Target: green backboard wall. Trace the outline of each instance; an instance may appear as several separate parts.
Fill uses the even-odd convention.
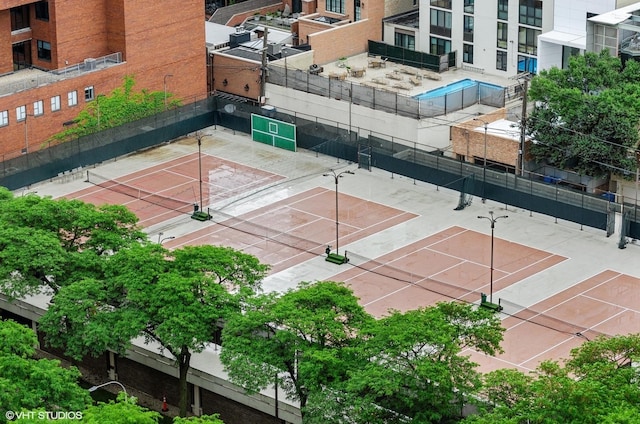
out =
[[[296,126],[292,124],[259,115],[251,114],[251,129],[252,139],[255,141],[296,152]]]

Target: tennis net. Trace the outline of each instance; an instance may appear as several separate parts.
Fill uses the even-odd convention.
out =
[[[112,179],[101,176],[93,172],[87,171],[87,181],[102,188],[112,191],[162,207],[171,210],[177,211],[183,213],[192,213],[194,203],[176,198],[162,195]],[[177,195],[194,190],[190,187],[177,194]]]

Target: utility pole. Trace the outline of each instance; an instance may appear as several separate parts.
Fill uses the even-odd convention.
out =
[[[520,166],[520,175],[524,177],[525,159],[526,123],[527,108],[528,82],[528,77],[525,77],[523,90],[522,109],[521,113],[520,132],[519,164]]]
[[[261,68],[261,74],[260,95],[259,102],[262,106],[265,96],[266,80],[267,58],[268,29],[266,25],[264,26],[263,43],[262,51]]]

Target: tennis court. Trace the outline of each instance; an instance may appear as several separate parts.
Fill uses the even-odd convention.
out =
[[[610,270],[606,270],[528,308],[522,308],[509,303],[506,299],[502,301],[509,316],[503,320],[503,325],[506,329],[505,338],[502,344],[505,353],[495,357],[491,357],[469,350],[462,354],[470,354],[473,360],[481,365],[482,372],[503,368],[517,368],[523,370],[532,370],[543,360],[568,357],[570,350],[599,335],[612,335],[637,333],[640,328],[640,279],[632,276]]]
[[[390,310],[406,311],[435,304],[441,301],[459,300],[472,303],[479,302],[481,293],[490,294],[490,236],[460,227],[454,226],[375,259],[362,258],[355,252],[350,252],[351,268],[337,275],[332,279],[346,282],[354,291],[368,311],[375,316],[385,315]],[[507,241],[496,237],[494,241],[494,257],[493,290],[495,292],[564,261],[564,257],[520,244]]]
[[[201,161],[198,160],[198,153],[187,155],[132,173],[112,179],[89,171],[89,180],[94,186],[71,194],[65,197],[78,199],[95,204],[118,204],[126,206],[137,215],[144,228],[184,214],[192,214],[195,203],[205,208],[209,205],[278,182],[286,177],[206,154],[201,154]],[[199,168],[202,167],[202,192],[200,192]]]
[[[202,155],[203,205],[212,205],[213,220],[199,223],[188,218],[199,198],[198,155],[180,153],[193,145],[170,144],[161,149],[174,149],[171,160],[160,163],[156,157],[137,156],[130,161],[154,165],[122,176],[127,158],[97,171],[114,177],[122,186],[113,191],[109,177],[93,184],[100,184],[66,195],[95,203],[122,203],[135,211],[146,227],[183,215],[185,219],[170,221],[149,231],[169,231],[177,237],[164,243],[167,248],[202,244],[227,245],[252,254],[272,266],[270,287],[291,288],[302,280],[311,281],[315,279],[346,281],[370,313],[382,317],[390,308],[403,311],[455,299],[477,303],[482,292],[489,294],[491,238],[476,216],[494,205],[478,205],[453,213],[458,196],[378,172],[358,172],[339,186],[339,224],[340,252],[348,251],[349,263],[340,266],[323,261],[326,245],[335,248],[335,193],[333,183],[321,176],[336,160],[247,144],[239,136],[226,143],[227,133],[218,133],[214,151]],[[504,299],[505,353],[493,358],[470,351],[463,352],[481,365],[482,372],[505,367],[532,369],[543,359],[565,357],[570,349],[599,334],[637,333],[639,327],[640,281],[632,248],[622,251],[605,243],[600,233],[574,228],[523,211],[509,210],[509,219],[494,239],[494,303],[503,289],[527,309]],[[609,267],[620,271],[602,271],[600,258],[606,258]],[[239,198],[250,200],[228,208]]]
[[[325,254],[325,249],[329,244],[335,249],[336,226],[335,217],[335,191],[318,187],[280,200],[237,217],[227,216],[217,211],[212,211],[213,221],[199,230],[165,243],[166,247],[173,248],[188,245],[201,245],[206,244],[230,246],[258,257],[262,262],[270,264],[272,273],[278,272],[305,261]],[[339,237],[340,245],[345,245],[416,217],[416,215],[394,208],[339,192]]]

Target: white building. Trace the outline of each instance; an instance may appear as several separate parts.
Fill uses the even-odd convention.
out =
[[[606,31],[602,28],[597,32],[602,40],[599,42],[595,40],[596,33],[587,29],[595,27],[587,23],[592,19],[597,19],[598,15],[602,15],[602,18],[608,17],[604,22],[609,22],[612,16],[618,17],[626,11],[627,7],[638,0],[563,0],[555,3],[553,14],[553,27],[550,31],[542,33],[538,39],[538,70],[547,69],[553,67],[566,68],[570,56],[583,53],[587,51],[600,51],[603,45],[608,46],[612,55],[616,55],[618,51],[618,44],[624,40],[618,40],[616,31],[608,31],[613,34],[608,36]],[[604,43],[605,38],[613,39],[613,43]],[[640,4],[637,6],[634,10],[640,9]],[[623,19],[628,19],[628,14]],[[620,19],[614,19],[617,23]]]
[[[614,55],[623,50],[626,45],[636,40],[640,48],[640,38],[630,38],[636,34],[624,29],[624,25],[635,23],[640,7],[636,0],[423,0],[419,0],[419,6],[417,10],[385,18],[383,28],[383,41],[388,44],[437,55],[442,55],[453,51],[457,52],[456,67],[493,75],[512,77],[525,72],[534,74],[554,66],[561,68],[568,64],[568,58],[572,55],[609,48]]]

